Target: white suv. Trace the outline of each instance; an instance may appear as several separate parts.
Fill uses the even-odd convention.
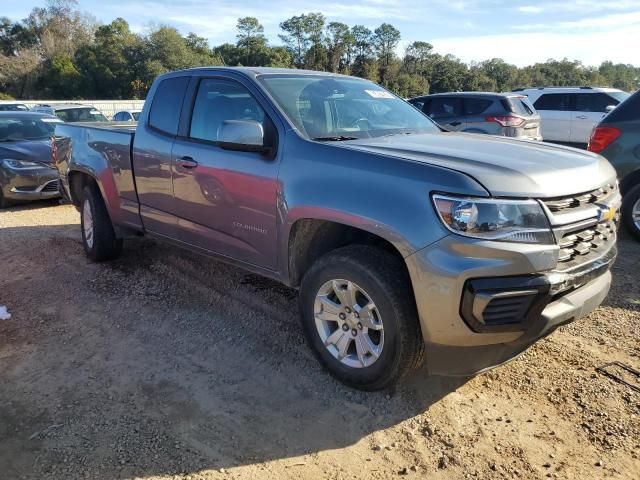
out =
[[[629,96],[629,94],[620,90],[611,88],[585,87],[541,87],[539,88],[520,89],[514,90],[527,96],[541,117],[541,135],[545,140],[559,142],[587,145],[593,127],[603,118],[604,114],[613,108]]]

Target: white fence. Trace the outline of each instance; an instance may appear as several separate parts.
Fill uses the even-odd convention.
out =
[[[73,100],[69,101],[57,100],[25,100],[21,102],[30,108],[37,105],[43,104],[50,105],[76,103],[86,105],[91,105],[102,112],[106,116],[110,118],[117,112],[121,110],[138,109],[142,109],[145,100]]]

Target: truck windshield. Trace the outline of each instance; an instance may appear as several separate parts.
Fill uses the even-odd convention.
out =
[[[372,82],[347,77],[295,74],[268,74],[259,77],[260,81],[271,94],[292,123],[298,128],[301,133],[311,139],[329,141],[335,141],[386,136],[390,135],[431,132],[439,131],[438,127],[427,117],[408,103]]]

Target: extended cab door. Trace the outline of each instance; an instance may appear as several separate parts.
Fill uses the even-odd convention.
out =
[[[173,191],[171,168],[172,150],[178,130],[181,108],[189,81],[187,76],[168,77],[160,81],[154,92],[151,92],[151,104],[148,118],[140,123],[135,135],[132,159],[141,216],[145,229],[151,232],[171,237],[176,236],[176,220],[174,208]]]
[[[570,110],[571,106],[571,98],[569,93],[544,93],[535,101],[534,106],[540,115],[541,119],[541,134],[544,140],[548,141],[571,142],[571,130],[572,114]]]
[[[225,120],[247,120],[261,123],[266,134],[275,142],[277,135],[275,126],[264,107],[248,87],[228,77],[193,77],[189,90],[193,105],[190,112],[184,112],[188,117],[181,126],[181,132],[174,144],[171,168],[174,197],[174,210],[177,214],[181,241],[241,261],[272,270],[276,270],[276,218],[278,183],[278,164],[276,155],[266,156],[262,153],[225,150],[217,144],[220,128]]]
[[[574,102],[572,110],[571,142],[576,143],[588,143],[593,127],[601,121],[606,112],[606,107],[610,105],[617,105],[618,101],[603,93],[579,93],[572,94]]]

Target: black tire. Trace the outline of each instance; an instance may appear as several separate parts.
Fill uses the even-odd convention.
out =
[[[103,199],[98,188],[94,183],[86,186],[83,191],[81,205],[80,204],[82,240],[84,248],[87,256],[92,260],[98,262],[115,259],[119,256],[122,250],[122,239],[117,238]],[[85,218],[84,209],[87,204],[91,212],[92,220],[92,239],[87,240],[85,232]]]
[[[399,381],[405,374],[421,365],[424,357],[424,346],[410,280],[401,259],[379,248],[356,245],[341,248],[328,253],[315,262],[303,278],[300,290],[300,305],[302,326],[306,337],[320,363],[335,377],[349,386],[364,390],[378,390],[390,387]],[[369,366],[359,368],[344,365],[326,348],[315,325],[315,298],[323,284],[333,279],[341,279],[353,282],[366,291],[379,311],[384,327],[384,342],[381,355]]]
[[[622,210],[622,221],[626,228],[636,240],[640,241],[640,228],[636,226],[633,220],[632,213],[634,207],[640,200],[640,185],[636,185],[630,190],[626,194],[623,199]]]

